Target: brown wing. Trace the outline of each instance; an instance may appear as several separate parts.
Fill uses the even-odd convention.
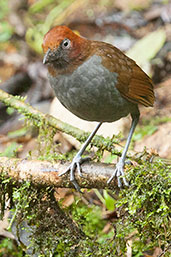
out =
[[[96,41],[96,46],[98,43],[98,55],[103,56],[102,60],[102,64],[112,72],[116,72],[118,76],[118,83],[115,85],[119,91],[121,95],[131,102],[144,105],[145,106],[153,106],[154,101],[155,97],[154,98],[153,84],[152,80],[148,76],[133,60],[128,57],[118,49],[112,45]],[[97,53],[97,48],[96,51]]]
[[[119,82],[116,86],[119,91],[120,91],[121,95],[132,102],[139,104],[141,104],[147,107],[149,106],[153,106],[155,98],[154,95],[153,87],[153,83],[151,79],[146,75],[136,63],[133,63],[132,67],[131,68],[131,72],[128,81],[128,74],[124,76],[123,72],[120,73],[118,78],[118,82]]]

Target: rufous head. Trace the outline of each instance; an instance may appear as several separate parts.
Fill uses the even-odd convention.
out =
[[[57,26],[53,28],[50,31],[45,34],[42,46],[45,55],[44,56],[43,63],[46,64],[52,64],[57,68],[63,68],[76,59],[80,59],[83,57],[83,53],[85,48],[85,45],[87,45],[88,40],[79,36],[70,30],[68,27],[64,26]]]

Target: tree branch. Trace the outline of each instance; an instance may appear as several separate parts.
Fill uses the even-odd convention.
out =
[[[3,91],[4,90],[0,90],[0,101],[1,101],[6,105],[15,109],[20,113],[29,118],[31,118],[38,121],[38,122],[46,124],[60,131],[70,135],[77,139],[78,141],[83,142],[87,138],[90,133],[87,133],[73,126],[63,122],[59,120],[48,114],[45,114],[34,108],[20,99]],[[101,136],[96,135],[93,139],[92,142],[94,146],[101,148],[101,147],[106,150],[120,156],[121,152],[116,149],[115,150],[114,143],[118,145],[118,139],[112,139],[112,141]]]
[[[31,181],[34,185],[41,186],[50,186],[61,187],[74,188],[73,184],[69,180],[69,175],[66,175],[59,177],[58,174],[64,171],[68,167],[69,163],[58,162],[53,164],[48,161],[30,160],[4,157],[0,157],[0,174],[2,174],[6,177],[10,177],[16,181],[20,182],[27,181]],[[75,175],[80,187],[85,188],[99,188],[97,189],[103,188],[118,189],[117,182],[115,179],[110,185],[107,185],[107,179],[111,176],[114,169],[114,165],[98,163],[89,162],[89,163],[82,164],[82,171],[84,178],[79,177],[76,171]]]

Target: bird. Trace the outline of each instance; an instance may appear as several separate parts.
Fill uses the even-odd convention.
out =
[[[143,105],[147,107],[152,107],[155,100],[153,83],[151,79],[136,63],[136,62],[127,56],[120,50],[111,44],[99,41],[93,41],[85,38],[75,33],[67,26],[62,25],[51,28],[44,36],[42,46],[44,54],[43,60],[43,64],[47,65],[49,82],[54,91],[56,96],[63,106],[78,117],[84,120],[98,122],[98,124],[81,147],[66,170],[59,174],[59,177],[69,172],[70,176],[70,180],[79,192],[80,188],[75,178],[75,172],[77,171],[79,176],[83,176],[82,171],[81,164],[89,158],[82,157],[85,150],[100,127],[105,122],[114,122],[130,114],[132,120],[131,125],[125,146],[118,162],[115,167],[111,177],[107,181],[109,184],[116,176],[118,183],[118,187],[129,186],[124,173],[124,167],[126,156],[132,137],[140,116],[139,105]]]

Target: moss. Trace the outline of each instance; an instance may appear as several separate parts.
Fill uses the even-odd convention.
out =
[[[15,215],[15,222],[19,228],[24,220],[31,230],[30,248],[33,252],[40,253],[40,256],[50,256],[52,253],[55,256],[115,256],[123,255],[126,250],[126,243],[128,238],[133,234],[133,256],[148,249],[152,249],[157,246],[159,246],[164,249],[168,246],[170,238],[170,226],[169,222],[170,216],[170,188],[171,181],[169,175],[170,167],[159,160],[153,163],[141,160],[141,164],[136,167],[129,167],[128,178],[126,178],[130,181],[131,187],[121,190],[115,202],[118,218],[113,221],[113,228],[107,235],[101,232],[107,221],[101,219],[101,208],[94,205],[85,205],[78,197],[72,205],[72,206],[66,209],[62,209],[60,205],[54,198],[54,189],[49,187],[47,188],[36,188],[30,182],[26,182],[20,185],[10,179],[7,179],[1,175],[1,204],[8,195]],[[22,245],[26,250],[28,247]],[[4,204],[0,205],[4,208]]]
[[[21,248],[20,250],[20,247],[18,247],[15,241],[8,238],[6,238],[1,241],[0,242],[0,256],[3,257],[22,257],[24,254]]]
[[[13,216],[10,224],[10,228],[14,225],[17,231],[16,233],[17,239],[20,243],[23,249],[26,250],[31,249],[32,253],[36,252],[42,254],[42,256],[50,256],[50,253],[53,252],[56,247],[62,243],[65,245],[71,246],[74,244],[78,244],[81,238],[84,238],[84,234],[80,228],[73,221],[60,207],[56,201],[54,195],[54,189],[49,187],[47,188],[37,188],[33,186],[30,182],[26,182],[21,185],[9,179],[8,181],[5,177],[1,176],[1,185],[5,186],[1,187],[1,195],[5,196],[1,199],[1,203],[4,202],[4,198],[8,196],[10,199],[12,210]],[[25,245],[22,236],[22,232],[24,228],[27,232],[31,234],[30,241],[30,245]],[[2,203],[3,212],[5,207]],[[23,222],[27,225],[23,227]]]
[[[117,224],[118,228],[118,232],[117,237],[121,239],[124,243],[124,238],[128,237],[131,231],[136,231],[136,236],[140,239],[139,244],[144,246],[141,248],[150,248],[156,246],[166,247],[169,243],[170,239],[171,228],[170,224],[171,204],[170,198],[171,200],[171,181],[170,174],[171,166],[166,165],[160,160],[153,163],[145,161],[139,166],[130,169],[128,173],[128,179],[130,182],[131,186],[124,190],[120,191],[120,199],[117,201],[116,206],[120,211],[122,213],[122,217]]]

